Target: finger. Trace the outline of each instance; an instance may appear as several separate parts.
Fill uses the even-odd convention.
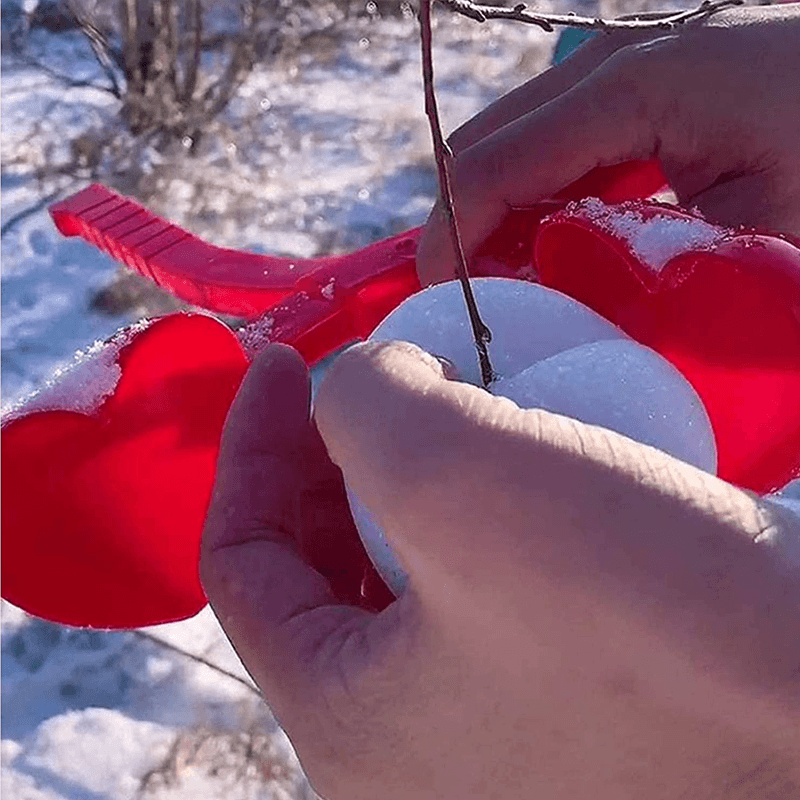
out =
[[[412,344],[396,342],[363,344],[350,349],[337,360],[323,382],[316,398],[315,418],[332,458],[342,469],[349,486],[365,504],[386,533],[416,589],[429,605],[438,605],[437,592],[449,581],[431,577],[430,564],[436,561],[445,573],[469,572],[469,558],[485,563],[485,543],[479,509],[483,501],[489,509],[493,501],[485,497],[487,487],[501,493],[507,489],[493,479],[492,471],[507,469],[493,433],[509,413],[520,412],[512,402],[492,396],[477,387],[448,380],[439,361]],[[454,544],[462,559],[450,557]]]
[[[742,225],[764,231],[800,233],[800,180],[796,180],[794,186],[786,185],[786,175],[774,174],[771,169],[755,174],[731,176],[694,195],[687,201],[687,205],[699,208],[709,220],[734,228]]]
[[[532,112],[569,90],[588,76],[612,55],[624,47],[663,35],[652,31],[620,31],[610,35],[597,36],[582,45],[561,64],[554,66],[498,99],[465,123],[447,139],[453,153],[458,154],[507,125]],[[449,234],[440,206],[437,202],[430,216],[418,250],[418,273],[423,287],[455,276],[455,267],[449,244]]]
[[[642,76],[642,68],[647,59],[643,47],[630,47],[619,50],[590,75],[550,102],[522,116],[464,151],[456,161],[453,176],[455,200],[466,248],[470,251],[500,224],[511,206],[527,206],[556,193],[595,168],[633,160],[648,160],[657,154],[659,130],[654,128],[650,87],[661,82]],[[659,86],[660,94],[671,90]]]
[[[458,154],[492,133],[559,96],[585,78],[616,52],[624,47],[663,36],[663,32],[651,31],[619,31],[594,37],[580,46],[562,63],[551,67],[495,101],[452,133],[448,141],[454,153]]]
[[[511,207],[525,207],[552,196],[593,169],[634,160],[648,160],[657,154],[660,133],[651,120],[659,118],[652,108],[651,88],[657,87],[660,107],[668,102],[671,86],[652,75],[645,79],[643,69],[647,59],[647,44],[618,49],[596,69],[566,91],[508,123],[463,150],[453,163],[451,180],[460,232],[467,257],[503,222]],[[455,261],[442,215],[436,208],[418,244],[417,269],[423,286],[451,276],[455,271]]]
[[[752,541],[778,521],[753,498],[716,478],[655,450],[603,429],[538,410],[526,410],[475,387],[444,380],[436,364],[411,344],[384,343],[363,345],[344,354],[325,379],[317,398],[316,417],[329,450],[349,483],[381,525],[409,576],[409,587],[431,613],[471,617],[470,625],[492,627],[500,613],[509,621],[518,612],[523,627],[538,602],[591,612],[594,603],[612,613],[654,621],[677,636],[735,653],[743,667],[757,669],[761,656],[785,648],[786,625],[800,633],[796,616],[799,586],[787,583],[769,554]]]
[[[361,619],[363,612],[340,604],[326,579],[307,564],[302,556],[296,509],[307,489],[306,471],[324,463],[319,457],[321,445],[309,420],[310,390],[307,370],[300,356],[289,347],[269,347],[252,365],[232,406],[221,443],[216,480],[202,541],[201,575],[208,597],[235,648],[277,712],[291,714],[292,698],[312,681],[313,651],[334,632]]]
[[[234,540],[239,536],[237,525],[248,530],[259,524],[266,525],[269,521],[268,514],[277,515],[275,525],[290,533],[305,561],[328,580],[334,593],[339,599],[352,603],[360,603],[360,586],[369,562],[352,520],[346,499],[341,473],[330,460],[316,428],[308,422],[307,376],[304,365],[294,352],[280,348],[256,363],[252,376],[243,387],[227,428],[222,450],[227,466],[218,473],[218,492],[236,492],[239,511],[238,524],[220,528],[216,535]],[[253,451],[260,446],[264,432],[271,437],[273,451],[280,454],[294,465],[293,483],[283,498],[279,493],[271,498],[266,492],[277,485],[251,474],[257,467],[264,453]],[[266,388],[251,389],[267,380],[282,392],[279,401],[271,402],[265,399]],[[292,431],[291,427],[283,429],[283,415],[297,412],[298,418],[298,435],[291,439],[286,438]],[[280,389],[282,383],[298,388],[298,398]],[[265,415],[278,427],[270,432],[265,422]]]
[[[332,459],[338,464],[347,463],[348,471],[345,476],[357,492],[369,491],[376,486],[381,490],[391,486],[402,492],[413,472],[409,467],[414,458],[424,449],[419,439],[426,440],[432,431],[421,428],[410,428],[402,419],[408,408],[409,396],[433,391],[442,383],[448,382],[442,362],[412,344],[398,343],[366,343],[352,347],[336,360],[320,386],[315,403],[315,419]]]

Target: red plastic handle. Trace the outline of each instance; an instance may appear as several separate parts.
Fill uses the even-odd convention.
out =
[[[409,293],[419,286],[408,279],[413,271],[418,229],[382,241],[350,254],[310,259],[295,259],[252,253],[215,246],[152,213],[139,204],[98,184],[94,184],[51,207],[50,212],[59,231],[66,236],[78,235],[173,294],[193,304],[218,312],[249,318],[256,317],[296,291],[305,291],[311,296],[329,294],[333,286],[337,294],[356,292],[365,282],[405,280]]]
[[[292,344],[311,365],[350,341],[366,338],[389,312],[421,287],[416,274],[415,256],[419,227],[345,255],[305,259],[295,259],[245,252],[212,245],[147,210],[143,206],[96,183],[51,207],[50,212],[61,234],[81,237],[181,299],[212,311],[253,319],[266,314],[256,329],[243,331],[243,341],[264,339]],[[656,162],[633,162],[594,170],[562,192],[557,200],[510,213],[505,225],[486,242],[471,266],[473,275],[499,275],[529,279],[534,278],[532,244],[540,220],[572,198],[593,194],[609,202],[624,198],[647,196],[664,185],[664,178]]]

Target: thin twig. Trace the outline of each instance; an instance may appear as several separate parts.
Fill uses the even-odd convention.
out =
[[[202,52],[203,16],[200,0],[190,0],[187,13],[187,28],[191,32],[189,57],[182,88],[178,94],[178,99],[182,104],[187,105],[194,95],[197,83]]]
[[[202,657],[191,653],[158,637],[141,630],[133,630],[130,632],[139,638],[145,640],[176,653],[205,666],[233,680],[238,682],[260,698],[262,697],[260,690],[250,682]]]
[[[608,20],[600,18],[584,17],[573,14],[542,14],[528,11],[525,3],[518,3],[510,7],[478,4],[469,0],[437,0],[443,5],[453,11],[476,21],[484,22],[491,19],[503,19],[535,25],[548,32],[552,32],[556,26],[596,30],[669,30],[693,20],[710,16],[726,8],[742,5],[745,0],[704,0],[696,8],[666,15],[659,19],[624,19]]]
[[[111,47],[106,36],[97,26],[90,17],[75,1],[67,3],[67,7],[77,23],[81,32],[89,42],[96,60],[111,83],[110,92],[118,99],[122,99],[122,88],[118,80],[115,70],[121,66],[121,55]]]
[[[236,40],[231,57],[224,72],[215,83],[208,87],[203,96],[207,116],[212,118],[217,116],[227,105],[249,71],[253,67],[259,25],[266,16],[268,10],[263,0],[249,0],[241,4],[240,10],[242,30]]]
[[[3,222],[0,228],[0,238],[4,237],[9,231],[24,219],[40,211],[54,201],[58,199],[67,192],[67,189],[61,188],[49,193],[41,198],[33,205],[22,210]]]
[[[105,86],[91,80],[75,79],[54,69],[38,59],[18,49],[14,49],[14,58],[26,66],[27,66],[43,72],[48,76],[58,81],[68,88],[88,88],[111,93],[115,98],[119,98],[118,89],[113,86]]]
[[[488,351],[488,344],[491,340],[491,332],[480,316],[469,279],[466,261],[454,209],[452,193],[447,161],[453,155],[444,139],[441,128],[434,88],[432,49],[432,37],[430,11],[431,0],[420,0],[419,19],[421,33],[423,78],[425,98],[425,110],[430,124],[442,203],[456,257],[457,274],[461,283],[477,349],[483,385],[487,390],[495,378]]]

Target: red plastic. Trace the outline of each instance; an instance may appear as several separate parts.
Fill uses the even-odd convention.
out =
[[[96,183],[50,208],[59,231],[66,236],[78,235],[183,300],[212,311],[254,319],[269,310],[277,321],[274,339],[295,345],[311,365],[348,342],[365,338],[386,314],[420,288],[415,269],[415,251],[420,229],[411,230],[346,255],[306,259],[290,259],[217,247],[158,217],[136,203]],[[538,222],[555,208],[551,201],[512,215],[503,231],[479,254],[473,272],[477,275],[517,275],[531,264],[533,239]],[[666,183],[656,161],[628,163],[594,170],[561,193],[555,209],[570,199],[592,195],[613,203],[620,199],[647,197]]]
[[[680,253],[656,271],[635,255],[626,236],[613,234],[583,205],[554,214],[540,227],[535,248],[536,264],[541,282],[581,301],[672,362],[692,384],[702,398],[714,428],[718,449],[718,476],[763,494],[778,489],[800,474],[800,248],[776,236],[721,231],[721,239],[713,247]],[[617,214],[637,214],[644,220],[657,217],[683,224],[696,218],[674,207],[634,203],[619,208]]]
[[[339,292],[351,292],[366,280],[399,281],[408,294],[419,288],[414,271],[414,254],[418,231],[412,231],[374,244],[352,254],[311,259],[290,259],[217,247],[154,215],[135,202],[95,183],[52,207],[51,214],[60,232],[67,236],[78,235],[186,302],[218,312],[252,319],[302,288],[314,296],[333,280]]]
[[[174,620],[195,614],[206,603],[197,575],[199,538],[211,489],[221,430],[226,414],[249,363],[228,328],[210,316],[177,314],[159,319],[119,352],[121,377],[114,393],[93,417],[69,411],[50,411],[31,414],[2,427],[2,488],[3,492],[2,591],[5,598],[36,615],[71,625],[123,628]]]
[[[205,602],[197,575],[197,553],[224,417],[248,363],[237,337],[219,322],[203,315],[179,314],[163,318],[137,334],[120,351],[121,378],[114,394],[92,415],[63,411],[38,412],[4,421],[2,433],[3,488],[2,595],[38,616],[76,625],[125,628],[184,618],[197,612]],[[800,251],[775,237],[733,237],[714,251],[680,255],[659,280],[652,278],[623,241],[593,228],[573,207],[541,220],[570,197],[601,194],[608,201],[643,196],[663,185],[663,176],[652,162],[593,171],[555,201],[514,213],[478,254],[474,273],[533,279],[534,242],[542,280],[589,304],[672,359],[691,379],[712,411],[724,471],[744,485],[768,488],[800,473],[800,450],[796,438],[799,317],[789,313],[800,294]],[[347,256],[297,261],[216,248],[157,218],[130,201],[95,185],[53,208],[53,217],[65,235],[80,234],[184,299],[221,312],[253,316],[265,310],[269,317],[267,340],[293,343],[311,364],[351,340],[365,337],[388,312],[418,288],[414,259],[418,231],[411,231]],[[361,551],[334,564],[330,542],[303,544],[306,558],[324,574],[357,577],[364,606],[382,608],[391,599]],[[726,308],[708,317],[710,299]],[[720,289],[717,281],[732,281],[730,290]]]

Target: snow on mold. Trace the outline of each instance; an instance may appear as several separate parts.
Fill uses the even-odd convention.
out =
[[[248,325],[244,326],[236,331],[237,337],[244,350],[247,357],[251,360],[268,344],[272,341],[271,336],[275,320],[271,314],[267,313]]]
[[[597,198],[590,198],[570,206],[571,211],[579,213],[587,219],[613,235],[626,241],[632,252],[638,259],[655,271],[660,272],[672,258],[688,250],[710,250],[731,234],[731,230],[713,225],[698,217],[678,217],[667,213],[644,214],[634,203],[624,204],[620,207],[607,205]]]
[[[62,410],[72,411],[89,415],[96,413],[105,400],[114,392],[121,376],[121,369],[118,363],[119,353],[135,336],[150,326],[152,320],[145,319],[120,331],[107,341],[99,340],[85,350],[75,352],[71,363],[56,371],[46,384],[27,397],[18,401],[3,412],[4,423],[20,415],[39,411]]]

